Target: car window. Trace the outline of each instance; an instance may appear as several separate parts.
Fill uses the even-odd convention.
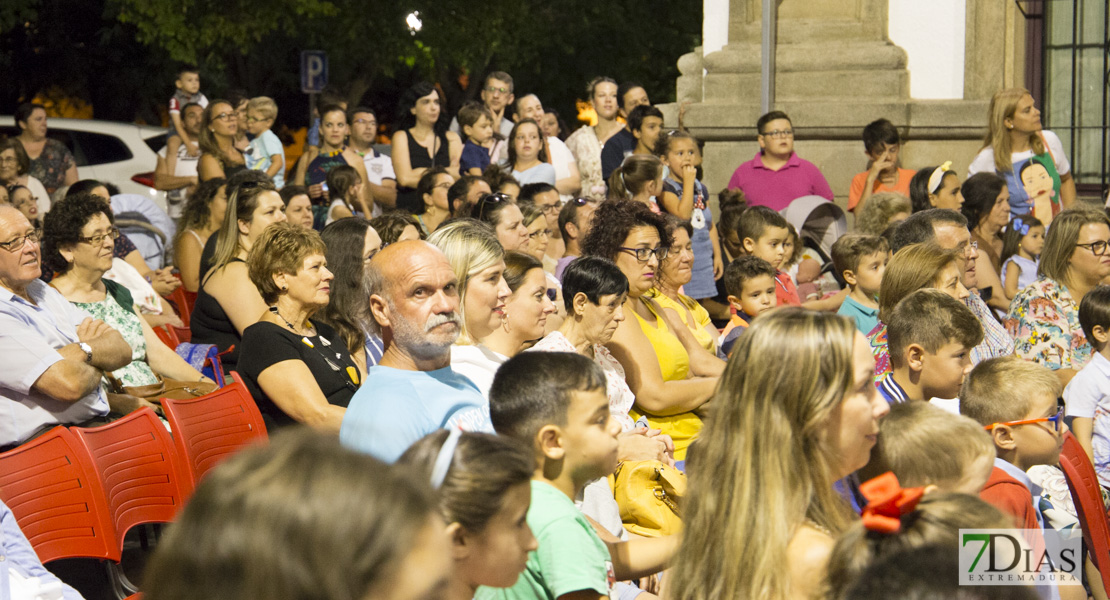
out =
[[[145,138],[144,141],[150,149],[156,153],[160,152],[166,145],[168,133],[162,133],[151,137]]]
[[[71,130],[64,132],[73,138],[74,145],[84,156],[85,164],[91,166],[128,160],[133,158],[133,154],[124,142],[115,136],[98,133]],[[74,151],[75,157],[78,151]],[[78,166],[82,166],[80,161]]]

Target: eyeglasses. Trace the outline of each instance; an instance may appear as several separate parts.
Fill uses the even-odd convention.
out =
[[[504,95],[510,93],[509,88],[505,87],[499,87],[489,86],[485,88],[485,91],[491,94]]]
[[[0,157],[0,164],[18,164],[18,157]]]
[[[651,256],[654,255],[658,261],[663,261],[668,257],[670,249],[662,246],[654,248],[639,248],[619,247],[619,250],[633,254],[638,262],[645,263],[649,261]]]
[[[249,116],[245,119],[247,123],[251,123],[262,122],[269,120],[270,119],[264,118],[255,118]]]
[[[498,193],[493,193],[489,194],[486,194],[479,198],[477,205],[478,208],[475,219],[482,221],[485,212],[488,207],[508,202],[512,203],[512,198],[506,194]]]
[[[989,431],[998,426],[1011,426],[1009,427],[1046,422],[1052,423],[1055,433],[1059,434],[1062,428],[1064,413],[1064,409],[1061,407],[1054,416],[1046,417],[997,423],[983,427],[985,430]],[[1058,399],[1058,403],[1062,403],[1062,399]]]
[[[1109,246],[1110,248],[1110,241],[1100,241],[1102,240],[1084,244],[1076,244],[1077,247],[1083,247],[1088,249],[1096,256],[1104,256],[1107,252]]]
[[[212,120],[222,120],[220,121],[231,119],[237,119],[237,114],[233,112],[225,112],[219,114],[212,117]]]
[[[544,206],[540,206],[541,210],[547,215],[551,215],[556,214],[560,211],[561,207],[558,202],[553,204]]]
[[[94,246],[99,246],[107,239],[115,240],[120,237],[120,232],[118,228],[112,227],[107,233],[84,237],[78,237],[77,241],[88,243]]]
[[[534,232],[529,233],[528,236],[532,241],[536,241],[542,237],[550,237],[551,233],[551,230],[538,230]]]
[[[774,130],[772,131],[766,132],[760,135],[767,137],[770,137],[775,139],[779,139],[784,138],[793,137],[794,133],[793,130]]]
[[[26,243],[30,242],[30,243],[34,244],[39,242],[41,238],[39,233],[35,232],[31,232],[7,242],[0,243],[0,247],[9,252],[17,252],[23,249]]]

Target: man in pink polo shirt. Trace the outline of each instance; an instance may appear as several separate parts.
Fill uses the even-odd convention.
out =
[[[751,160],[740,165],[733,174],[728,185],[729,190],[742,189],[750,205],[766,206],[777,211],[784,209],[794,200],[804,196],[817,195],[833,201],[833,192],[819,169],[811,163],[798,157],[794,152],[794,135],[790,118],[782,111],[772,111],[762,116],[757,123],[760,152]]]

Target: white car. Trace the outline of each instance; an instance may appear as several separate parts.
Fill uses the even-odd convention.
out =
[[[157,154],[166,144],[167,128],[116,122],[80,119],[49,118],[47,137],[61,141],[74,154],[80,179],[94,179],[116,185],[122,193],[133,193],[150,197],[161,209],[166,210],[165,194],[153,188],[153,172],[157,163]],[[18,136],[20,132],[13,116],[0,116],[0,135]]]

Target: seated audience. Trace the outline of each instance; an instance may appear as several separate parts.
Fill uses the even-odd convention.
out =
[[[845,593],[844,597],[859,600],[885,600],[891,598],[922,598],[937,599],[958,598],[962,600],[1035,600],[1040,596],[1029,586],[964,586],[959,583],[964,567],[960,566],[959,555],[950,551],[951,545],[932,544],[895,552],[879,559],[864,569]]]
[[[285,185],[279,192],[283,202],[286,221],[307,228],[313,228],[315,220],[312,203],[306,187],[295,185]]]
[[[505,195],[510,198],[513,202],[517,201],[522,185],[512,175],[509,171],[503,169],[496,165],[492,165],[483,173],[483,178],[494,192]]]
[[[462,140],[456,132],[446,130],[448,122],[446,115],[441,109],[441,99],[439,91],[430,82],[422,81],[416,83],[401,96],[397,112],[399,119],[392,140],[391,158],[398,185],[396,207],[413,213],[418,212],[422,202],[416,190],[418,182],[428,168],[444,166],[453,177],[460,176],[460,162],[463,146]]]
[[[675,441],[675,459],[684,460],[687,446],[696,438],[702,421],[694,412],[710,399],[724,363],[700,346],[686,327],[679,322],[672,322],[659,305],[646,294],[654,286],[654,275],[661,260],[667,257],[671,241],[667,235],[665,220],[637,202],[605,202],[596,210],[594,217],[606,227],[593,227],[582,246],[584,255],[600,257],[614,262],[629,280],[629,293],[623,307],[625,314],[634,317],[621,323],[607,346],[624,368],[629,386],[636,396],[635,421],[643,413],[651,429],[660,429]]]
[[[977,245],[979,255],[976,260],[976,270],[979,287],[989,306],[1002,312],[1009,308],[1009,299],[1006,295],[1001,277],[1002,272],[1003,230],[1008,226],[1010,217],[1009,192],[1002,178],[991,173],[979,173],[968,178],[960,188],[965,201],[960,210],[967,219],[971,238]]]
[[[425,170],[417,185],[417,194],[422,199],[421,210],[416,211],[416,218],[420,226],[422,236],[426,237],[436,230],[440,225],[451,216],[448,197],[448,191],[454,183],[453,177],[442,167],[432,167]]]
[[[490,411],[497,433],[532,448],[537,462],[531,482],[532,501],[527,513],[527,523],[538,539],[538,548],[529,553],[526,569],[513,587],[505,590],[484,587],[477,589],[476,599],[511,598],[609,597],[614,581],[643,577],[660,571],[670,562],[678,546],[677,536],[604,542],[573,502],[590,482],[610,474],[617,468],[619,423],[611,418],[605,392],[605,375],[593,361],[576,353],[525,353],[510,359],[500,368],[491,390]],[[640,599],[654,596],[641,594]]]
[[[450,432],[443,430],[427,435],[408,449],[398,462],[428,480],[436,492],[439,511],[445,521],[454,559],[454,572],[449,589],[439,597],[448,600],[472,600],[479,586],[506,588],[513,586],[526,566],[529,552],[537,550],[538,544],[526,520],[532,497],[530,481],[535,469],[535,461],[528,446],[505,436],[469,433],[453,428]]]
[[[1046,235],[1038,271],[1039,279],[1018,293],[1011,303],[1005,327],[1016,342],[1017,355],[1054,370],[1064,385],[1091,360],[1092,350],[1079,321],[1078,308],[1086,294],[1110,275],[1110,221],[1105,212],[1092,208],[1073,208],[1062,211],[1054,220]]]
[[[489,225],[494,229],[498,241],[505,251],[525,251],[530,241],[527,227],[523,221],[523,214],[517,204],[515,198],[503,193],[495,193],[482,196],[466,216]]]
[[[9,137],[0,141],[0,184],[9,188],[19,186],[28,190],[34,201],[38,214],[43,215],[48,211],[51,205],[51,196],[40,180],[29,174],[31,167],[31,161],[18,137]]]
[[[964,201],[961,190],[959,178],[951,168],[951,161],[947,161],[941,165],[934,167],[927,167],[918,171],[911,180],[909,196],[915,213],[933,208],[960,211]]]
[[[722,276],[724,268],[721,250],[709,203],[708,189],[697,177],[697,168],[701,163],[701,154],[697,139],[683,131],[671,131],[659,137],[656,152],[669,171],[666,177],[662,179],[658,200],[658,204],[662,211],[691,223],[692,250],[694,258],[690,283],[685,286],[685,293],[691,297],[700,300],[713,297],[716,292],[715,280]]]
[[[505,300],[504,316],[496,329],[482,340],[482,344],[500,357],[509,358],[530,347],[543,337],[548,320],[554,317],[556,309],[548,292],[546,275],[539,260],[530,255],[518,252],[508,252],[505,256],[504,278],[512,295]]]
[[[790,225],[780,214],[764,206],[752,206],[747,208],[739,218],[736,235],[740,244],[738,250],[741,255],[758,257],[768,262],[776,271],[776,297],[778,306],[801,305],[814,310],[826,310],[833,311],[838,309],[847,292],[825,299],[810,300],[803,303],[799,297],[796,285],[784,268],[792,257],[793,251],[788,255],[786,251],[786,244],[791,239]]]
[[[326,177],[327,189],[326,194],[329,201],[325,226],[340,219],[353,216],[368,217],[372,212],[367,209],[368,195],[363,192],[364,183],[360,174],[355,168],[349,165],[336,165],[329,170]]]
[[[468,431],[491,432],[488,403],[474,383],[451,369],[451,347],[460,334],[458,279],[444,254],[429,242],[407,241],[393,244],[379,252],[367,266],[366,283],[371,319],[367,323],[370,332],[380,336],[386,345],[382,360],[369,370],[362,386],[352,399],[340,431],[340,440],[345,446],[394,462],[413,442],[440,428],[461,428]]]
[[[253,244],[247,258],[248,275],[269,310],[243,332],[239,373],[263,415],[269,430],[300,423],[331,432],[338,431],[348,404],[362,381],[358,364],[352,357],[345,340],[332,327],[312,317],[328,304],[333,276],[327,267],[326,248],[318,233],[289,223],[277,223],[268,227]]]
[[[831,251],[834,267],[841,275],[849,288],[849,293],[837,313],[852,319],[856,324],[858,330],[866,336],[879,324],[878,309],[878,298],[884,273],[890,256],[889,247],[885,239],[877,236],[857,235],[850,234],[840,237],[832,246]]]
[[[132,360],[132,349],[117,331],[74,307],[57,291],[41,281],[39,236],[25,216],[13,207],[0,205],[0,295],[0,355],[7,365],[0,372],[0,410],[4,415],[0,429],[0,450],[9,450],[61,424],[86,426],[105,423],[110,406],[100,384],[103,372],[122,368]]]
[[[483,195],[492,193],[492,189],[487,181],[481,177],[473,175],[463,175],[451,185],[447,192],[451,217],[469,214],[470,207],[476,204]]]
[[[334,437],[305,431],[277,436],[269,443],[244,450],[219,465],[203,479],[185,508],[162,538],[144,576],[143,597],[152,600],[270,600],[278,598],[314,598],[322,600],[349,600],[359,598],[410,600],[444,597],[449,591],[452,568],[451,549],[426,481],[339,446]]]
[[[531,119],[524,119],[514,124],[508,140],[508,158],[504,164],[506,169],[521,186],[532,183],[544,183],[554,186],[556,181],[555,169],[549,161],[543,138],[538,123]]]
[[[751,206],[766,206],[777,212],[784,209],[794,200],[804,196],[817,195],[832,201],[834,196],[825,178],[815,165],[798,157],[794,150],[795,133],[790,118],[782,111],[773,111],[761,116],[756,123],[757,137],[760,149],[752,160],[740,165],[729,180],[728,186],[730,190],[742,190]]]
[[[326,247],[326,264],[334,276],[330,285],[330,297],[328,303],[316,315],[317,320],[333,329],[339,335],[358,368],[361,378],[365,378],[368,369],[380,360],[384,349],[381,338],[367,333],[366,323],[369,318],[364,282],[366,266],[382,247],[384,243],[371,223],[362,218],[353,217],[338,221],[327,226],[320,235]]]
[[[423,231],[416,216],[400,211],[390,211],[372,219],[369,224],[381,238],[382,248],[398,241],[417,240],[425,240],[427,237]]]
[[[824,585],[827,561],[837,537],[849,529],[855,514],[832,485],[867,464],[879,430],[879,421],[890,409],[871,384],[873,361],[864,338],[845,317],[787,307],[757,319],[737,343],[714,400],[712,418],[708,420],[688,473],[690,488],[684,504],[683,543],[667,581],[668,597],[679,600],[713,598],[816,598]],[[722,556],[728,556],[729,569],[721,569]]]
[[[912,212],[912,206],[908,196],[894,192],[880,192],[873,195],[863,207],[856,210],[856,229],[860,234],[880,236],[890,227],[906,219]]]
[[[869,166],[866,171],[856,174],[851,181],[847,208],[859,217],[863,212],[869,200],[878,193],[896,193],[908,197],[910,183],[915,171],[901,168],[899,157],[901,140],[897,128],[887,119],[879,119],[868,124],[862,131],[862,137]]]
[[[756,316],[777,307],[775,269],[763,259],[753,256],[741,256],[730,263],[725,271],[724,280],[730,306],[735,312],[721,333],[718,354],[725,359],[730,355],[736,340],[747,328]]]
[[[554,272],[555,277],[562,280],[564,271],[569,263],[581,255],[581,243],[588,234],[593,214],[600,202],[589,198],[579,197],[566,202],[560,210],[558,217],[558,228],[565,250],[562,257],[558,259]]]
[[[1080,304],[1079,319],[1085,335],[1092,347],[1092,360],[1072,379],[1063,392],[1068,417],[1072,417],[1070,426],[1073,433],[1092,461],[1103,487],[1110,488],[1110,416],[1110,286],[1100,285],[1087,294]]]
[[[214,178],[200,184],[190,195],[184,206],[178,231],[173,242],[174,265],[178,270],[183,286],[187,292],[196,293],[200,285],[200,257],[206,242],[211,235],[218,231],[223,223],[227,207],[226,180],[221,178]]]
[[[222,354],[222,362],[225,373],[235,369],[239,358],[242,333],[251,325],[258,322],[269,311],[257,288],[249,279],[246,259],[253,244],[270,224],[286,221],[281,198],[269,181],[245,183],[231,191],[223,224],[218,233],[212,268],[203,276],[191,320],[192,344],[215,344]]]
[[[690,282],[693,273],[694,251],[691,239],[693,228],[689,221],[680,220],[672,215],[666,218],[668,234],[672,241],[667,257],[661,261],[655,280],[654,286],[646,295],[657,303],[671,318],[680,322],[688,328],[698,344],[711,353],[716,353],[718,338],[718,330],[712,323],[709,313],[698,301],[684,293],[686,284]]]
[[[627,126],[607,142],[602,149],[601,159],[602,165],[602,178],[609,182],[612,175],[630,156],[639,155],[653,156],[664,122],[663,114],[658,108],[645,103],[634,107],[626,114]]]

